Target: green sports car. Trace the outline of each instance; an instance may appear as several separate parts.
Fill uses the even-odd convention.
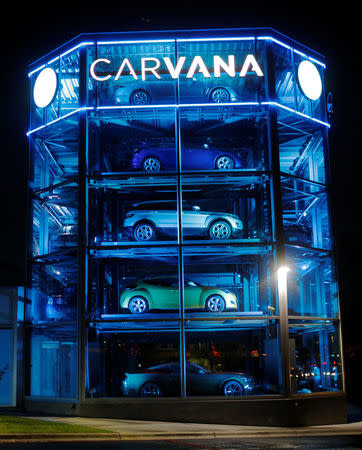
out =
[[[151,309],[179,309],[179,281],[177,277],[156,277],[142,280],[125,289],[121,295],[120,300],[121,307],[129,309],[134,314],[141,314],[146,312]],[[237,310],[237,299],[235,294],[227,290],[215,287],[205,286],[190,280],[185,280],[184,289],[184,303],[186,309],[199,309],[203,308],[210,312],[221,312],[227,309]]]

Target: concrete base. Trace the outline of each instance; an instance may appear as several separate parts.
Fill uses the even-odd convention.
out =
[[[25,403],[25,408],[27,412],[58,415],[136,420],[144,420],[173,422],[206,423],[238,425],[279,426],[288,427],[318,425],[327,425],[347,422],[346,404],[344,395],[334,395],[329,397],[321,396],[287,399],[282,398],[241,400],[209,399],[186,400],[178,399],[138,400],[128,401],[96,399],[75,404],[66,402],[42,401],[27,399]]]

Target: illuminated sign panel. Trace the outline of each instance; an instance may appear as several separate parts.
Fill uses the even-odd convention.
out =
[[[220,78],[222,72],[233,78],[236,77],[244,77],[248,74],[253,74],[263,78],[264,75],[262,69],[253,54],[248,54],[243,61],[238,63],[235,55],[228,55],[226,60],[218,55],[213,55],[213,65],[212,69],[207,67],[201,55],[194,56],[188,69],[185,68],[186,58],[185,56],[180,57],[174,65],[170,57],[157,58],[155,57],[144,57],[140,59],[140,77],[142,81],[146,81],[147,77],[152,77],[160,80],[164,74],[164,71],[160,71],[161,65],[163,61],[168,73],[172,79],[178,79],[181,73],[186,72],[186,78],[190,79],[197,73],[202,74],[204,78],[210,78],[212,73],[215,78]],[[90,74],[93,79],[100,82],[108,81],[113,78],[117,82],[123,74],[131,75],[136,80],[140,79],[128,58],[124,58],[118,68],[117,73],[107,70],[112,63],[111,59],[105,58],[99,58],[92,62],[90,69]]]

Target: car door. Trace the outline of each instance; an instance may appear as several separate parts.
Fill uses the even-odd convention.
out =
[[[193,205],[192,209],[184,209],[182,213],[182,223],[183,231],[184,235],[195,235],[197,236],[204,233],[206,230],[205,222],[206,224],[207,213],[201,212],[199,207]]]
[[[190,280],[185,280],[184,287],[184,300],[185,308],[200,308],[204,306],[200,302],[202,290],[201,286],[198,285],[194,282]]]
[[[175,282],[168,278],[155,278],[157,279],[148,280],[147,282],[151,287],[149,288],[153,301],[153,308],[158,309],[177,309],[179,305],[178,284],[175,287]]]
[[[204,369],[196,364],[190,363],[186,363],[186,374],[187,392],[192,395],[203,395],[212,394],[216,390],[215,383],[213,377],[214,374]]]
[[[155,223],[159,230],[159,231],[168,235],[173,236],[177,234],[177,217],[176,204],[174,210],[170,209],[165,210],[159,209],[152,211],[149,218]]]

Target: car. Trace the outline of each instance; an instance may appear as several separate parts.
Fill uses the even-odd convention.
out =
[[[138,106],[147,105],[157,103],[175,103],[176,95],[176,83],[170,76],[166,76],[161,80],[156,79],[146,81],[141,83],[138,81],[134,81],[130,78],[124,78],[123,83],[114,90],[113,99],[116,104],[128,104]],[[181,102],[191,103],[200,102],[225,103],[238,101],[238,97],[236,91],[231,87],[221,81],[212,78],[206,79],[199,74],[195,74],[192,79],[188,80],[185,85],[180,91],[180,98]]]
[[[120,296],[120,304],[121,308],[127,309],[134,314],[141,314],[153,309],[179,309],[179,281],[177,277],[170,277],[160,276],[146,279],[139,281],[125,289]],[[227,309],[237,310],[237,296],[229,290],[203,285],[191,280],[185,280],[184,287],[184,300],[185,308],[190,309],[194,308],[201,309],[211,312],[221,312]]]
[[[123,229],[126,234],[135,240],[145,242],[150,241],[167,236],[171,237],[177,235],[178,218],[174,203],[166,202],[154,203],[154,209],[135,209],[127,211],[123,224]],[[214,240],[224,240],[241,235],[243,228],[243,223],[237,215],[221,212],[201,211],[199,206],[194,205],[190,208],[185,205],[182,214],[182,228],[184,236],[191,236],[198,237],[203,236],[208,237]]]
[[[181,160],[182,170],[194,170],[198,169],[211,170],[225,170],[240,169],[246,166],[244,159],[245,157],[245,150],[239,150],[235,152],[227,151],[213,147],[207,144],[196,146],[189,146],[182,149],[181,156]],[[162,170],[176,170],[176,150],[174,146],[144,146],[134,150],[131,164],[133,169],[140,170],[147,172],[158,172]]]
[[[220,395],[228,397],[233,397],[240,396],[252,393],[255,388],[255,382],[253,377],[243,373],[233,372],[213,372],[208,370],[193,362],[186,362],[186,390],[189,395]],[[149,367],[138,371],[125,373],[122,383],[122,393],[126,396],[157,397],[164,396],[180,396],[180,365],[178,361]]]

